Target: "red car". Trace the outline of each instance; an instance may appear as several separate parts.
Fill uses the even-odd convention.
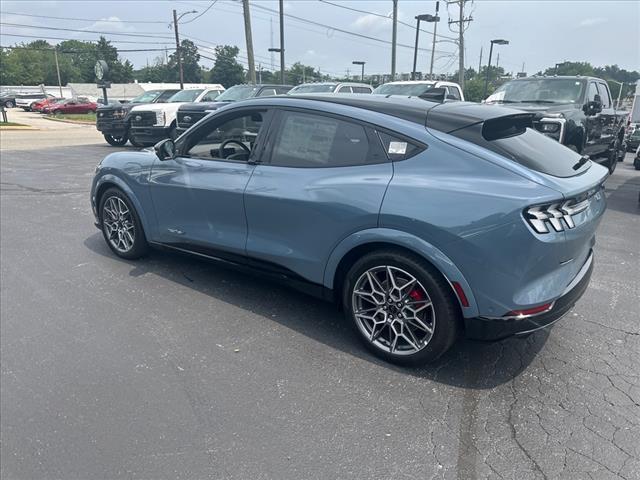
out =
[[[42,109],[43,113],[56,114],[81,114],[85,113],[96,112],[98,106],[96,102],[90,102],[87,98],[80,97],[72,99],[64,100]]]
[[[43,108],[48,107],[55,103],[63,100],[62,98],[48,97],[48,98],[34,102],[30,105],[31,111],[34,111],[41,112]]]

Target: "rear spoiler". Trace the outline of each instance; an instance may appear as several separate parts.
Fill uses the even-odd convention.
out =
[[[522,134],[528,127],[533,129],[533,120],[535,115],[530,113],[522,113],[498,117],[485,120],[482,126],[482,135],[484,139],[488,141],[511,137]]]
[[[442,87],[432,88],[422,93],[419,97],[424,100],[440,103],[444,103],[446,96],[446,89]]]

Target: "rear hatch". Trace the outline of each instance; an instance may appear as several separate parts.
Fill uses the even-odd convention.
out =
[[[530,205],[523,209],[523,219],[529,224],[536,235],[555,234],[564,235],[565,240],[560,249],[560,262],[577,274],[586,260],[595,241],[595,233],[605,209],[606,203],[602,186],[607,177],[608,170],[533,129],[533,114],[502,107],[457,102],[434,107],[428,112],[426,128],[437,130],[465,140],[498,154],[511,162],[515,170],[522,172],[522,166],[528,172],[527,177],[559,193],[557,200],[544,205]]]

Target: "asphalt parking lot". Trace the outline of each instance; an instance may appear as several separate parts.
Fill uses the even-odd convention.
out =
[[[640,171],[633,170],[630,153],[607,182],[608,207],[597,239],[595,272],[587,292],[571,313],[551,330],[497,343],[460,342],[436,364],[408,370],[380,362],[364,350],[334,307],[298,293],[234,271],[186,257],[157,252],[142,261],[127,262],[113,256],[94,225],[87,194],[95,164],[113,150],[90,125],[44,124],[39,131],[1,131],[0,254],[1,258],[0,363],[0,476],[4,479],[348,479],[466,479],[483,478],[536,479],[639,479],[640,471]],[[33,114],[15,113],[15,121],[29,122]]]

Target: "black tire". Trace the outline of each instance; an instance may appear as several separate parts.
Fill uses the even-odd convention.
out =
[[[636,170],[640,170],[640,157],[635,157],[634,162],[634,167]]]
[[[345,313],[351,324],[366,347],[378,356],[389,362],[405,365],[418,365],[434,361],[447,351],[460,335],[462,322],[459,304],[446,280],[427,262],[419,257],[405,252],[389,249],[370,253],[357,260],[346,274],[343,284],[342,300]],[[433,315],[431,336],[417,343],[422,346],[416,351],[403,354],[392,352],[389,341],[387,347],[379,344],[385,341],[385,334],[391,336],[393,314],[389,315],[387,310],[381,312],[378,306],[372,307],[378,309],[372,316],[383,315],[380,329],[372,328],[373,332],[365,333],[365,329],[354,314],[354,290],[360,280],[365,278],[366,272],[374,271],[384,266],[388,266],[401,272],[410,274],[419,282],[418,286],[424,289],[432,303],[429,314]],[[378,335],[377,345],[368,337],[376,331],[384,332]],[[403,323],[403,330],[408,322],[401,314],[405,311],[401,310],[397,322]],[[420,332],[414,328],[413,332]],[[424,319],[426,324],[429,319]]]
[[[620,143],[619,139],[616,139],[612,148],[608,154],[608,162],[609,174],[613,174],[617,166],[619,153],[618,152],[620,148]]]
[[[5,108],[13,108],[15,107],[15,103],[13,101],[9,100],[4,103]]]
[[[120,136],[115,136],[108,134],[104,134],[104,137],[107,142],[108,143],[113,146],[123,146],[127,143],[128,139],[126,133],[124,135]]]
[[[137,212],[128,198],[119,188],[109,188],[103,194],[100,200],[99,210],[100,218],[100,224],[104,239],[111,250],[119,257],[132,260],[143,256],[148,252],[149,247]],[[111,199],[117,204],[122,201],[128,210],[129,217],[124,224],[122,215],[115,223],[120,223],[123,228],[128,228],[131,224],[133,227],[133,232],[131,246],[127,248],[125,242],[120,249],[115,244],[117,241],[110,232],[107,219],[115,219],[104,207],[111,209]]]
[[[136,138],[130,137],[129,140],[132,145],[133,146],[137,148],[146,148],[144,147],[150,146],[150,144],[143,142],[139,142],[134,139]]]

